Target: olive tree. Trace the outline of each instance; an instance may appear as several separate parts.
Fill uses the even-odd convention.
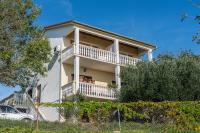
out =
[[[43,38],[43,33],[44,33],[42,28],[34,24],[36,19],[40,13],[40,9],[30,0],[0,0],[0,83],[9,86],[14,86],[19,85],[23,88],[28,85],[31,78],[34,74],[38,74],[45,75],[46,69],[43,64],[49,62],[50,52],[50,47],[47,40]]]
[[[153,101],[176,100],[200,100],[200,61],[200,57],[189,52],[183,52],[176,56],[168,54],[157,56],[159,57],[152,62],[140,62],[135,66],[130,66],[122,70],[122,80],[124,84],[121,89],[121,94],[120,99],[127,102],[130,101],[136,101],[140,100],[149,101]]]

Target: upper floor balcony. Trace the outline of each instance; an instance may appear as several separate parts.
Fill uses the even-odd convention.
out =
[[[79,44],[79,56],[82,57],[107,63],[116,64],[117,64],[117,54],[114,52],[108,51],[103,49],[95,48],[91,46],[88,46],[83,44]],[[141,61],[140,59],[132,57],[125,55],[119,54],[119,64],[122,66],[130,65],[134,65],[138,62]],[[75,56],[75,45],[71,45],[63,50],[63,61],[64,61],[73,56],[74,54]]]

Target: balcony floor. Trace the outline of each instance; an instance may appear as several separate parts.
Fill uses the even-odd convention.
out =
[[[89,59],[84,57],[80,57],[80,67],[84,67],[92,69],[97,70],[108,72],[110,72],[114,73],[115,71],[115,65],[113,64],[100,61]],[[64,63],[73,65],[74,64],[73,61],[74,56],[71,57],[63,62]]]

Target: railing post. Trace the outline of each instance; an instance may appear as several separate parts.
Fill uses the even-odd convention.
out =
[[[79,61],[80,60],[79,53],[79,28],[75,27],[74,34],[74,40],[75,44],[74,42],[75,47],[75,51],[74,64],[74,76],[75,88],[72,88],[75,90],[72,92],[77,93],[79,86],[79,70],[80,66]]]
[[[120,91],[121,86],[120,71],[120,67],[119,52],[119,41],[120,40],[116,39],[114,41],[114,47],[116,56],[116,60],[115,73],[115,78],[118,91],[119,89]]]

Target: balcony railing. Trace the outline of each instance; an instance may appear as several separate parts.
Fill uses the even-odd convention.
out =
[[[117,58],[116,53],[109,51],[97,48],[96,48],[89,46],[85,46],[87,45],[80,44],[79,47],[79,56],[81,56],[87,58],[96,60],[109,63],[116,64],[117,62]],[[120,53],[119,58],[119,64],[123,66],[130,65],[135,65],[139,60],[140,62],[140,59],[131,57],[125,55],[121,55]],[[71,46],[63,50],[63,60],[65,60],[71,57],[72,55],[73,57],[74,51],[74,45]]]
[[[121,55],[120,53],[119,57],[119,61],[120,65],[136,65],[137,62],[142,61],[140,59],[131,57],[125,55]]]
[[[79,88],[78,92],[81,94],[82,94],[87,97],[90,97],[104,99],[108,99],[113,100],[117,98],[117,95],[115,91],[107,87],[93,84],[91,83],[86,83],[80,82],[79,84]],[[63,98],[70,96],[74,93],[72,93],[73,91],[73,83],[71,83],[67,84],[64,88],[63,86],[63,90],[62,95],[63,93]]]
[[[79,49],[79,54],[82,56],[93,59],[98,60],[105,62],[112,63],[114,64],[116,61],[116,54],[113,52],[104,50],[97,48],[95,48],[88,46],[80,44]]]
[[[63,60],[65,60],[69,58],[73,55],[73,52],[74,50],[73,46],[73,45],[66,48],[61,52],[63,53],[62,56]]]
[[[73,95],[74,82],[71,82],[67,84],[62,87],[62,97],[65,98],[70,96]]]
[[[15,93],[13,99],[13,104],[16,106],[21,106],[25,107],[29,105],[29,103],[27,95],[24,93]]]

